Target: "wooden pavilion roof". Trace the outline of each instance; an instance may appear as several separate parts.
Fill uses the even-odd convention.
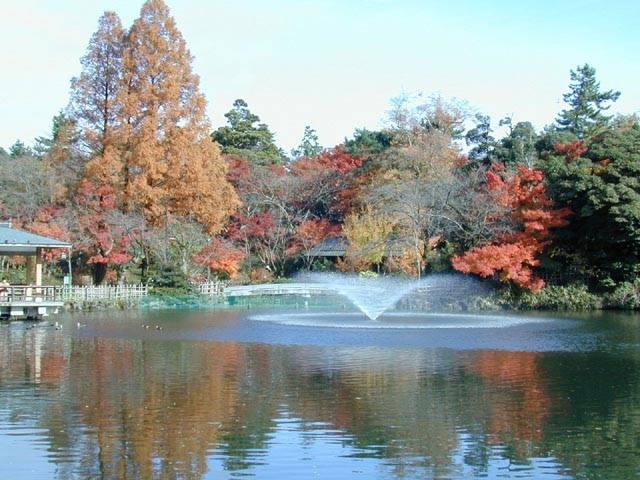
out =
[[[38,248],[71,248],[72,244],[21,230],[13,228],[10,222],[0,222],[0,255],[35,255]]]

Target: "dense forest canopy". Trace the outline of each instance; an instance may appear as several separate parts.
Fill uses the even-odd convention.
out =
[[[53,118],[50,136],[39,138],[30,146],[19,140],[6,151],[0,149],[0,213],[23,229],[74,242],[73,274],[91,275],[94,282],[155,281],[171,276],[193,281],[214,277],[244,281],[263,281],[292,274],[301,269],[336,269],[352,272],[372,271],[414,276],[454,270],[513,285],[515,289],[538,291],[546,285],[579,283],[595,291],[625,290],[637,295],[640,288],[635,281],[640,269],[640,125],[638,117],[606,115],[621,93],[601,88],[594,68],[586,63],[570,71],[565,103],[554,123],[537,132],[531,122],[503,118],[496,122],[462,102],[439,97],[399,97],[392,99],[385,126],[379,130],[357,129],[340,144],[324,148],[312,126],[306,126],[299,145],[288,155],[275,144],[273,132],[242,98],[235,101],[225,116],[227,123],[214,130],[205,115],[206,101],[192,67],[193,57],[163,0],[148,0],[128,29],[115,12],[104,12],[81,60],[82,70],[71,80],[70,103]],[[346,250],[336,259],[307,255],[316,245],[331,237],[339,237]],[[17,276],[22,267],[18,259],[3,259],[2,268]],[[52,257],[48,273],[59,274],[59,267]]]

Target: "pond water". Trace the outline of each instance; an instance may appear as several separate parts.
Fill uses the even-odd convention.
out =
[[[279,299],[277,306],[250,301],[227,308],[118,311],[60,316],[62,331],[45,323],[12,322],[0,324],[0,478],[47,479],[127,478],[381,479],[472,478],[626,479],[640,477],[640,321],[637,316],[605,314],[569,318],[550,315],[425,315],[409,312],[386,313],[377,323],[366,319],[340,300],[320,302],[302,298]]]

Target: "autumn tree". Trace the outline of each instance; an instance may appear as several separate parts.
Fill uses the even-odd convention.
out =
[[[165,4],[160,0],[149,0],[143,6],[128,35],[123,60],[123,111],[124,121],[122,126],[125,155],[123,171],[124,203],[126,210],[140,209],[153,225],[163,224],[171,214],[190,216],[205,226],[211,234],[221,230],[224,221],[237,205],[237,196],[225,178],[226,166],[220,157],[218,149],[209,138],[210,127],[205,115],[205,98],[199,91],[199,79],[191,70],[192,57]]]
[[[241,264],[247,254],[241,249],[233,245],[231,241],[220,238],[215,238],[203,248],[194,256],[194,263],[205,266],[219,277],[233,279],[239,274]]]
[[[81,75],[71,80],[71,98],[69,108],[70,115],[80,130],[85,153],[89,157],[84,176],[88,180],[106,184],[119,191],[123,188],[123,158],[121,128],[124,124],[123,111],[124,80],[123,61],[126,33],[117,14],[108,10],[99,19],[97,31],[92,35],[85,55],[81,58],[82,70]]]
[[[535,275],[535,268],[540,265],[539,256],[549,244],[552,229],[565,225],[571,210],[566,209],[553,209],[553,203],[546,193],[543,172],[520,166],[514,175],[501,175],[502,167],[497,166],[486,174],[488,189],[494,193],[496,202],[509,209],[511,218],[518,230],[501,236],[490,243],[476,247],[467,252],[452,259],[452,266],[460,272],[476,274],[482,277],[490,277],[497,274],[501,281],[509,281],[525,289],[536,291],[544,287],[544,281]]]
[[[348,245],[343,263],[338,266],[343,270],[352,271],[361,271],[380,266],[387,255],[395,224],[392,218],[375,210],[375,209],[368,207],[359,212],[354,212],[346,218],[343,227],[343,234],[348,241]]]
[[[86,262],[92,270],[93,281],[98,284],[104,280],[109,268],[114,268],[122,274],[121,267],[132,259],[128,249],[131,239],[126,233],[118,214],[116,199],[116,193],[111,185],[99,184],[84,180],[78,187],[75,197],[75,206],[72,213],[74,219],[69,222],[73,237],[75,248],[84,254]]]
[[[378,174],[373,177],[368,189],[363,189],[363,203],[369,204],[394,221],[397,226],[397,241],[413,252],[414,269],[419,275],[424,269],[425,246],[431,244],[430,239],[442,233],[440,225],[446,217],[443,210],[447,197],[442,195],[445,191],[441,186],[450,184],[460,161],[460,151],[454,140],[462,114],[456,110],[446,111],[443,100],[437,100],[427,105],[423,105],[415,111],[401,112],[396,108],[396,132],[392,146],[379,155],[376,160],[380,166]]]

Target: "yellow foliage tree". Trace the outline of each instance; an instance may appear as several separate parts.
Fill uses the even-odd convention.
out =
[[[360,212],[349,215],[345,220],[343,227],[343,233],[349,242],[345,256],[345,263],[342,268],[352,270],[363,270],[375,265],[380,265],[388,252],[389,242],[394,229],[395,222],[389,216],[382,214],[367,206]]]

